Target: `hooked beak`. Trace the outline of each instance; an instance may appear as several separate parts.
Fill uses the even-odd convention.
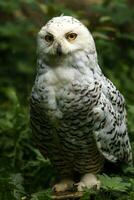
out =
[[[56,52],[58,56],[61,56],[62,54],[62,49],[60,44],[58,44]]]

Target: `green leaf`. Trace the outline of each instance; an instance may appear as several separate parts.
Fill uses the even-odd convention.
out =
[[[21,197],[24,196],[25,193],[24,188],[22,184],[23,183],[23,179],[21,174],[12,174],[7,177],[0,178],[0,186],[1,184],[0,191],[0,199],[3,200],[20,200]]]
[[[98,176],[102,184],[102,185],[101,187],[106,190],[115,191],[125,192],[129,187],[130,189],[131,184],[123,181],[124,180],[120,177],[110,177],[105,174],[101,175]]]

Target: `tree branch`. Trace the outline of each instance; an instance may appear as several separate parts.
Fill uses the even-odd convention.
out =
[[[78,199],[82,197],[83,193],[84,192],[72,192],[74,193],[70,192],[72,193],[64,193],[52,195],[51,198],[55,200],[65,200]]]

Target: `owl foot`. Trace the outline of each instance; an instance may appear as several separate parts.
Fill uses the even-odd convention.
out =
[[[74,184],[74,181],[69,179],[65,179],[60,182],[54,185],[52,189],[53,191],[58,193],[59,192],[64,192],[72,189]]]
[[[81,192],[85,190],[86,188],[91,189],[89,188],[94,188],[98,190],[100,189],[100,181],[98,180],[97,179],[95,175],[90,173],[85,174],[81,179],[80,182],[76,183],[75,186],[77,187],[77,191]]]

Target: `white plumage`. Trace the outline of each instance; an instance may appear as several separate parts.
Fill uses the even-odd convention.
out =
[[[36,80],[32,90],[31,99],[31,119],[32,129],[37,141],[39,147],[43,154],[49,158],[56,169],[60,172],[62,181],[54,187],[56,191],[63,191],[69,189],[72,185],[74,181],[73,176],[77,171],[81,178],[78,184],[78,190],[82,190],[84,186],[91,187],[96,184],[98,188],[100,183],[93,174],[100,172],[103,167],[105,159],[115,163],[118,162],[132,163],[132,157],[131,148],[127,132],[126,121],[126,112],[124,106],[124,98],[112,83],[102,73],[97,61],[97,54],[93,38],[87,28],[77,20],[68,16],[56,17],[49,21],[40,31],[38,35],[38,68]]]

